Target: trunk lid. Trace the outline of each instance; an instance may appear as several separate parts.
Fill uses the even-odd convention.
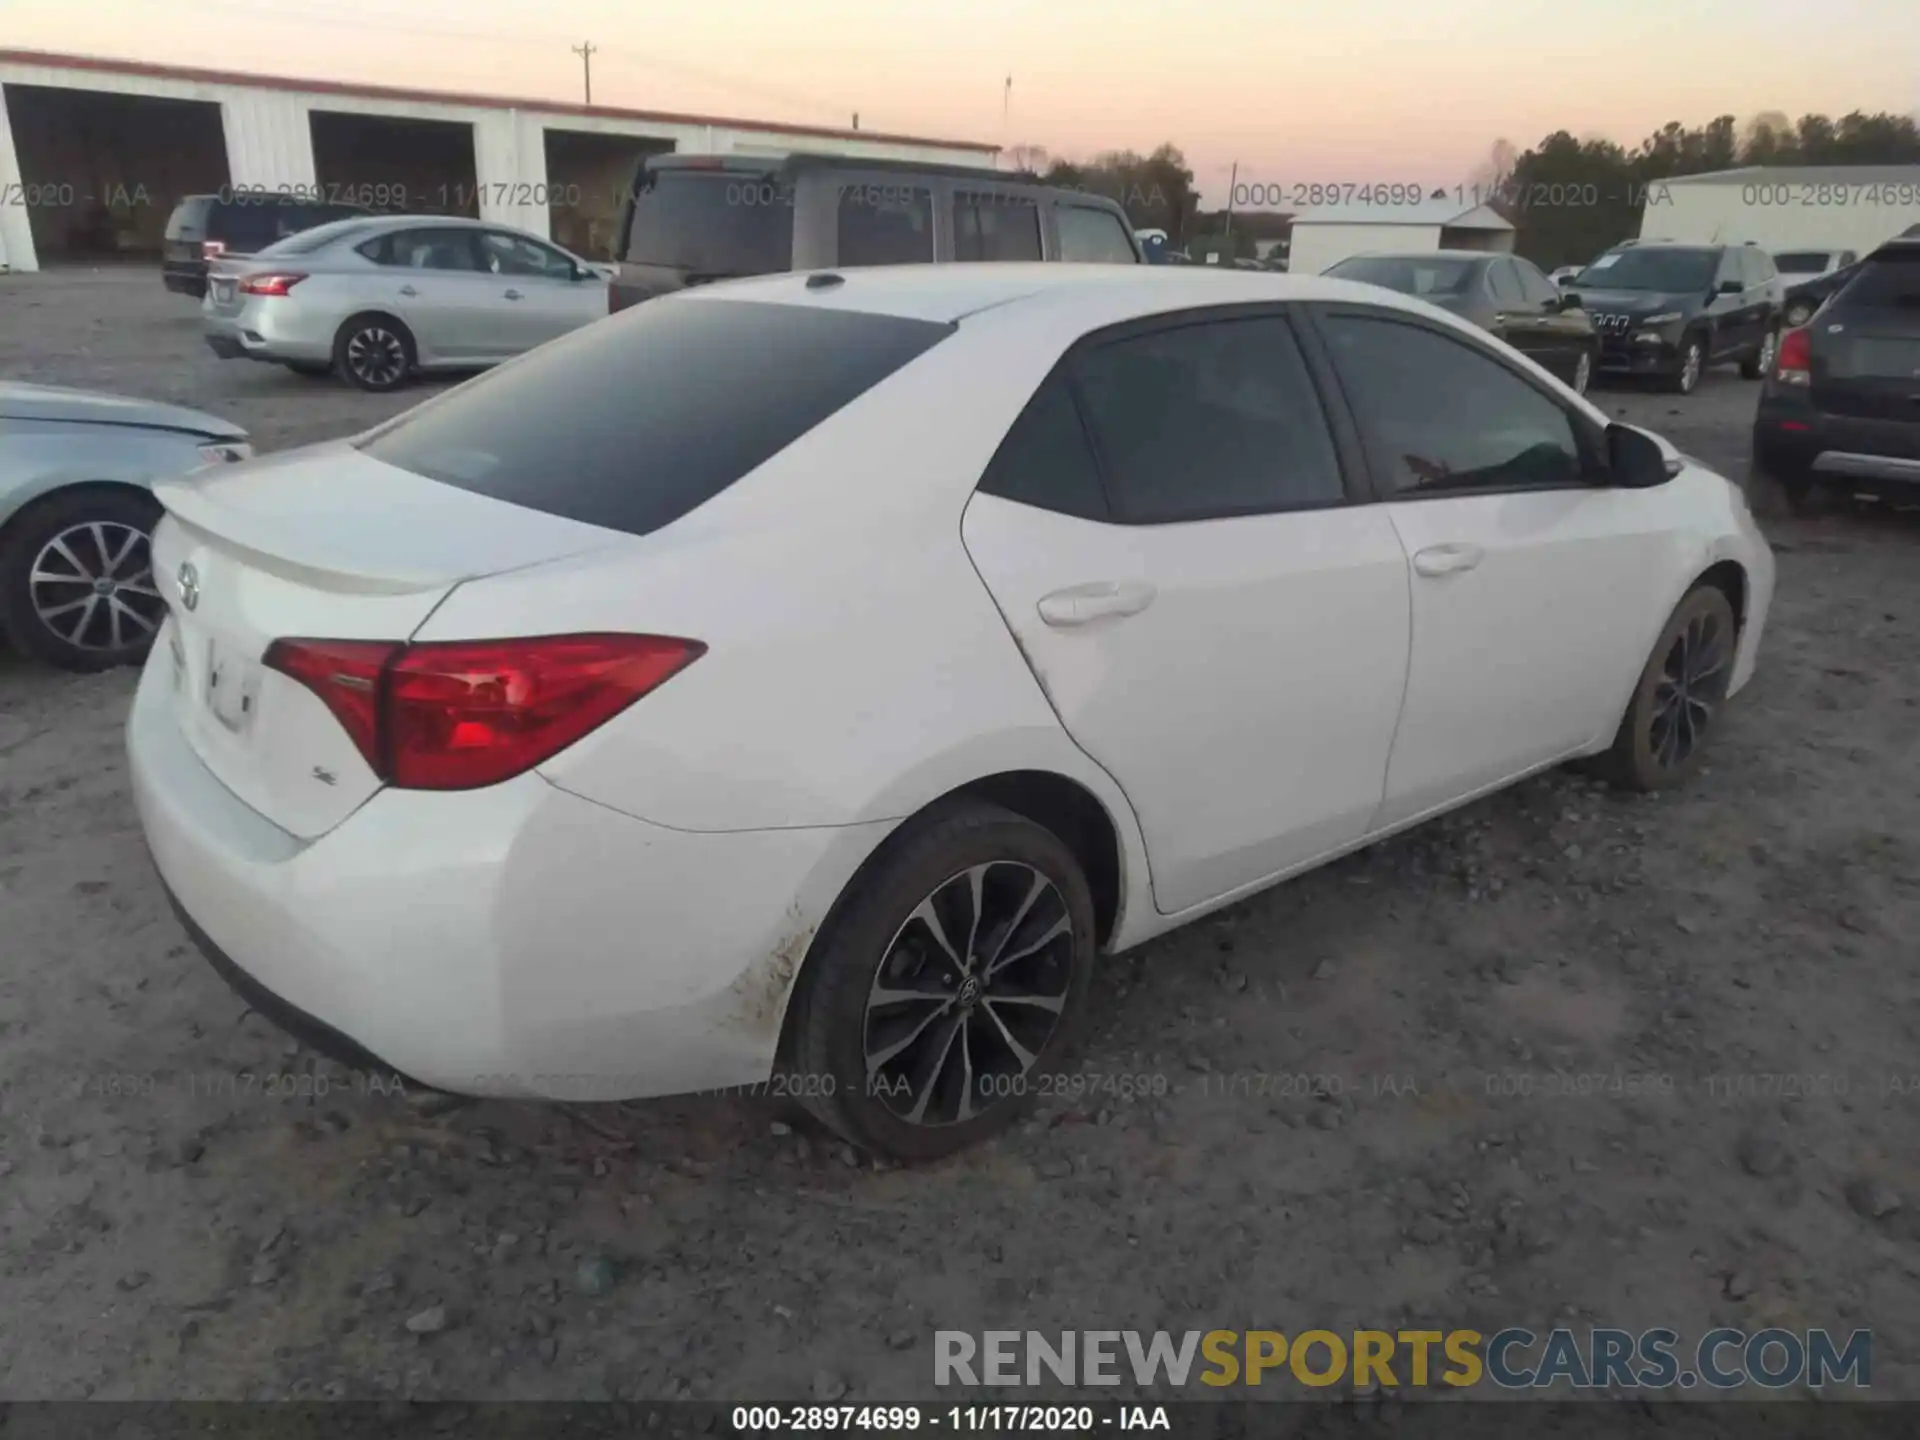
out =
[[[1811,399],[1820,412],[1866,420],[1920,422],[1920,257],[1886,273],[1868,274],[1852,284],[1810,323]]]
[[[154,486],[167,514],[153,541],[154,575],[172,613],[153,664],[170,665],[177,722],[201,761],[242,801],[293,835],[311,839],[332,829],[381,788],[382,782],[318,695],[260,663],[269,643],[280,638],[405,641],[460,582],[619,543],[626,536],[477,495],[375,461],[343,442],[249,462]]]

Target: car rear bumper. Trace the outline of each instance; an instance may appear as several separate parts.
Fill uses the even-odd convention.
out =
[[[172,667],[162,643],[142,677],[129,719],[127,741],[134,797],[155,867],[194,938],[214,965],[266,1018],[349,1064],[388,1068],[440,1090],[511,1097],[610,1100],[754,1083],[770,1076],[789,991],[817,924],[860,857],[849,853],[847,828],[708,833],[667,830],[571,795],[532,772],[488,789],[458,793],[380,792],[331,832],[309,842],[285,832],[235,797],[195,754],[176,720]]]
[[[332,334],[304,316],[288,312],[281,297],[272,297],[263,301],[247,303],[232,314],[212,310],[210,302],[202,305],[203,337],[210,348],[223,359],[244,358],[284,364],[329,365],[332,360]]]
[[[1768,385],[1757,410],[1753,433],[1754,456],[1768,469],[1790,479],[1822,479],[1920,495],[1920,419],[1907,421],[1835,415],[1817,410],[1810,395]]]

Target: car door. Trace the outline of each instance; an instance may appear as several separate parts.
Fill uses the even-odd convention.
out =
[[[1383,506],[1354,503],[1359,460],[1350,426],[1339,440],[1289,318],[1272,306],[1161,317],[1089,337],[1059,365],[1014,425],[964,514],[963,541],[1067,732],[1124,789],[1143,827],[1156,908],[1172,914],[1312,861],[1358,840],[1378,806],[1404,682],[1410,638],[1405,558]]]
[[[1742,252],[1738,247],[1729,247],[1721,252],[1714,279],[1714,294],[1707,309],[1714,328],[1710,360],[1721,360],[1744,351],[1757,339],[1753,319],[1753,300]]]
[[[504,305],[499,318],[501,340],[507,354],[519,353],[556,338],[608,313],[604,284],[595,276],[582,278],[582,269],[569,257],[551,247],[508,231],[489,230],[479,233],[481,264],[497,280]]]
[[[1491,260],[1485,265],[1484,282],[1494,304],[1491,333],[1549,369],[1554,365],[1557,339],[1544,323],[1549,319],[1539,301],[1525,293],[1518,271],[1510,258],[1502,256]]]
[[[1614,731],[1645,658],[1671,559],[1656,492],[1599,485],[1598,426],[1470,335],[1402,313],[1342,305],[1312,310],[1365,446],[1373,484],[1410,562],[1413,640],[1405,699],[1376,826],[1399,825],[1569,755]]]
[[[499,358],[500,352],[493,348],[498,338],[499,285],[481,269],[474,229],[446,226],[425,226],[384,235],[360,249],[382,269],[376,303],[392,307],[412,332],[421,362],[447,364],[474,363]]]
[[[1572,379],[1582,354],[1590,354],[1595,342],[1590,318],[1579,307],[1566,304],[1559,290],[1539,268],[1520,256],[1511,259],[1522,290],[1535,310],[1540,338],[1539,348],[1533,358],[1562,379]]]

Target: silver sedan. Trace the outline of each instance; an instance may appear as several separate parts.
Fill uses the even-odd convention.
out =
[[[608,272],[522,230],[461,218],[434,216],[385,216],[332,222],[289,237],[240,262],[214,261],[202,310],[206,341],[219,356],[279,363],[306,375],[337,373],[366,391],[396,390],[418,372],[478,368],[513,357],[608,313]]]
[[[96,670],[137,661],[147,653],[166,610],[150,569],[149,538],[162,510],[149,491],[152,483],[203,467],[242,460],[252,453],[245,431],[211,415],[158,401],[0,381],[0,635],[21,651],[71,670]]]

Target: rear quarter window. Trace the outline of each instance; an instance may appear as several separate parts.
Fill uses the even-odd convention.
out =
[[[455,487],[560,517],[638,535],[651,532],[694,510],[950,334],[945,324],[821,308],[711,299],[662,299],[601,320],[399,417],[357,442],[371,457]]]
[[[1869,256],[1835,297],[1834,306],[1850,308],[1912,308],[1920,312],[1920,245],[1904,246],[1889,253]]]
[[[179,239],[189,235],[199,235],[204,233],[208,215],[213,203],[211,197],[202,196],[183,199],[170,214],[165,231],[165,239]]]

